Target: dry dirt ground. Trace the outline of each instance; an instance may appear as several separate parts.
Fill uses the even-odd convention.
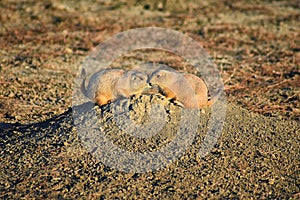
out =
[[[0,197],[9,199],[14,198],[77,198],[81,197],[107,199],[119,197],[136,198],[222,198],[226,197],[249,198],[300,198],[300,154],[299,150],[300,138],[299,128],[300,112],[300,32],[299,28],[300,12],[300,1],[220,1],[191,1],[169,0],[164,10],[159,3],[157,10],[153,8],[153,4],[143,1],[134,2],[89,0],[85,1],[24,1],[2,0],[0,4],[0,140],[1,149]],[[78,138],[73,122],[71,107],[72,103],[73,81],[77,77],[80,64],[90,51],[102,41],[109,38],[114,34],[134,28],[153,26],[173,29],[185,33],[203,45],[216,64],[224,81],[228,104],[227,116],[222,135],[212,151],[207,157],[200,159],[195,154],[197,145],[184,156],[166,168],[158,171],[141,174],[133,173],[125,173],[105,166],[84,149]],[[149,61],[166,63],[170,66],[182,71],[188,71],[182,61],[170,56],[159,55],[147,56]],[[114,65],[137,62],[146,58],[142,53],[116,61]]]

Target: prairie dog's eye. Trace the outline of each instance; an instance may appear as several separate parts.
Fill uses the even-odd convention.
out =
[[[157,74],[156,77],[159,78],[162,76],[159,74]]]
[[[136,75],[132,75],[131,78],[131,80],[136,80],[137,79]]]
[[[145,79],[141,76],[139,75],[138,75],[133,75],[132,78],[132,80],[137,81],[141,81]]]

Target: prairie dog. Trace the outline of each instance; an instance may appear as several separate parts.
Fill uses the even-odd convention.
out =
[[[165,96],[170,99],[175,99],[182,103],[184,107],[189,108],[201,108],[212,105],[217,99],[217,97],[211,98],[213,99],[208,100],[208,89],[206,85],[202,79],[194,75],[185,73],[181,73],[165,70],[157,70],[151,75],[150,79],[150,83],[158,85],[162,89]]]
[[[148,78],[147,74],[141,72],[135,71],[125,71],[121,69],[107,69],[101,70],[92,75],[92,76],[86,89],[85,84],[85,80],[86,78],[85,71],[83,68],[82,72],[83,80],[81,86],[81,90],[84,95],[96,103],[101,106],[106,104],[112,101],[122,98],[128,98],[133,95],[142,93],[143,89],[150,87],[147,82]]]

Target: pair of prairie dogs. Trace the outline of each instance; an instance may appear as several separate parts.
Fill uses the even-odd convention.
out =
[[[121,69],[105,69],[97,72],[92,76],[86,89],[85,86],[85,70],[82,71],[83,81],[81,87],[81,89],[84,95],[99,105],[104,105],[112,101],[122,98],[128,98],[134,95],[141,94],[147,94],[149,90],[155,86],[159,88],[161,93],[168,99],[174,99],[182,103],[185,108],[201,108],[212,105],[217,100],[217,96],[210,99],[208,99],[208,88],[202,79],[194,75],[186,73],[180,73],[163,69],[159,69],[148,75],[147,73],[138,71],[125,71]]]

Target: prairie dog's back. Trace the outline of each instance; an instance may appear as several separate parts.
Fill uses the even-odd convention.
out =
[[[92,99],[96,99],[95,98],[99,93],[104,94],[108,96],[111,96],[113,92],[113,90],[117,80],[124,74],[124,71],[120,69],[104,69],[106,70],[101,70],[95,73],[90,79],[87,89],[87,94],[88,98]]]
[[[198,106],[202,107],[200,106],[207,104],[208,98],[208,89],[204,81],[200,78],[199,77],[192,74],[184,74],[183,76],[185,77],[191,86],[194,91],[195,94],[198,99]]]

